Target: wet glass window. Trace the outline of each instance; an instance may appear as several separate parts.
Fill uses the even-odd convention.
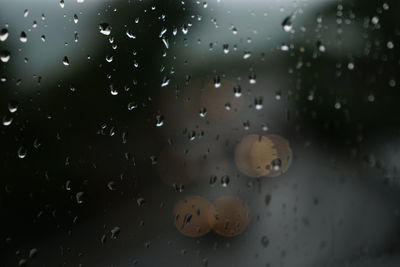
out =
[[[86,266],[125,267],[129,266],[236,267],[256,266],[271,267],[400,267],[400,164],[400,19],[400,2],[393,0],[161,0],[0,0],[0,266]]]

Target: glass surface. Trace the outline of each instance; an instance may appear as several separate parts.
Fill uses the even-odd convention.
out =
[[[400,71],[400,2],[375,0],[210,0],[206,1],[94,0],[0,0],[0,266],[124,266],[295,267],[390,267],[400,266],[400,178],[397,170],[400,166]]]

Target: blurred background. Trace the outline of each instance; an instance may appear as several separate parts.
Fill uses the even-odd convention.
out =
[[[0,266],[305,266],[400,266],[400,178],[397,170],[400,166],[400,97],[399,78],[400,1],[324,0],[210,0],[206,1],[96,0],[0,0],[0,213]],[[212,232],[194,239],[183,235],[174,224],[173,208],[179,201],[193,195],[200,196],[211,203],[224,196],[236,196],[247,204],[250,222],[241,234],[233,237],[224,237]],[[240,168],[235,154],[242,139],[249,135],[278,135],[290,144],[290,167],[276,177],[248,177]],[[248,163],[250,157],[245,154],[240,157]]]

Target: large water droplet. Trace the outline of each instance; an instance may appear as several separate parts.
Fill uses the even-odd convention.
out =
[[[5,63],[9,61],[11,56],[10,57],[10,52],[6,51],[8,50],[4,50],[0,52],[0,58],[1,62],[4,62]]]
[[[62,60],[63,65],[68,66],[69,66],[69,60],[67,56],[64,56],[63,61]]]
[[[290,32],[293,28],[292,22],[293,16],[291,15],[287,17],[283,20],[282,25],[282,27],[285,32]]]
[[[100,24],[99,25],[100,34],[101,32],[103,35],[107,35],[107,36],[111,34],[111,28],[109,24],[107,23],[102,23]]]
[[[7,29],[5,28],[4,28],[0,30],[0,41],[4,41],[7,40],[7,39],[9,35],[9,33]]]

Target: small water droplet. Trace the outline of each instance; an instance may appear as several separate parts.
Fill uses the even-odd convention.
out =
[[[264,235],[261,239],[261,242],[262,246],[266,248],[267,246],[268,248],[269,243],[269,239],[265,236]]]
[[[277,158],[278,159],[274,159],[271,164],[274,171],[279,171],[281,169],[282,165],[282,163],[281,159]]]
[[[375,16],[371,18],[371,22],[375,25],[379,23],[379,17]]]
[[[213,82],[214,82],[214,86],[215,88],[219,88],[221,85],[220,77],[219,76],[215,76]]]
[[[225,175],[226,176],[222,176],[221,179],[221,183],[222,187],[227,187],[230,181],[230,180],[229,176]]]
[[[242,93],[241,87],[240,85],[236,85],[236,87],[235,85],[233,89],[234,93],[234,96],[237,98],[241,97]]]
[[[139,207],[143,207],[145,204],[145,199],[143,197],[139,197],[138,199],[137,197],[137,204]]]
[[[36,257],[39,251],[37,248],[32,248],[29,253],[29,258],[32,258]]]
[[[110,181],[107,183],[107,187],[110,191],[114,191],[115,189],[115,182],[114,181]]]
[[[106,61],[109,63],[113,61],[113,56],[111,55],[107,55],[106,57]]]
[[[78,16],[76,15],[78,14],[74,14],[73,19],[74,23],[77,24],[79,20]]]
[[[162,87],[168,86],[170,82],[170,78],[166,76],[164,76],[162,81],[161,86]]]
[[[164,119],[163,115],[156,115],[156,127],[160,127],[164,125]]]
[[[207,113],[207,111],[205,107],[204,107],[200,108],[200,109],[199,113],[200,117],[205,117]]]
[[[127,37],[131,39],[136,39],[136,35],[134,34],[132,29],[128,29],[126,32]]]
[[[256,82],[256,75],[254,74],[250,74],[249,77],[249,83],[251,84],[255,84]]]
[[[18,109],[18,102],[14,100],[11,100],[8,104],[8,108],[11,113],[15,113]]]
[[[263,107],[263,98],[261,97],[257,97],[259,98],[255,98],[254,103],[255,109],[257,110],[261,110]]]
[[[188,32],[188,25],[186,24],[185,23],[182,27],[182,32],[183,34],[187,34]]]
[[[117,239],[119,235],[121,230],[120,227],[116,226],[110,231],[111,233],[111,239]]]
[[[78,204],[82,204],[83,202],[83,200],[84,192],[80,192],[76,193],[76,200]]]
[[[23,30],[20,35],[20,40],[21,42],[26,43],[27,41],[27,35]]]
[[[229,44],[223,44],[223,50],[224,54],[228,54],[229,52]]]
[[[251,52],[247,51],[245,53],[244,51],[243,59],[247,59],[251,57]]]
[[[210,177],[209,183],[212,187],[213,186],[216,184],[217,180],[217,176],[214,175]]]
[[[283,51],[285,52],[289,51],[289,45],[286,44],[282,44],[280,48],[282,52]]]
[[[128,104],[128,110],[130,111],[137,108],[138,106],[135,102],[131,102],[129,103]]]
[[[20,159],[24,159],[26,157],[27,153],[27,149],[24,147],[22,146],[18,149],[17,154]]]

